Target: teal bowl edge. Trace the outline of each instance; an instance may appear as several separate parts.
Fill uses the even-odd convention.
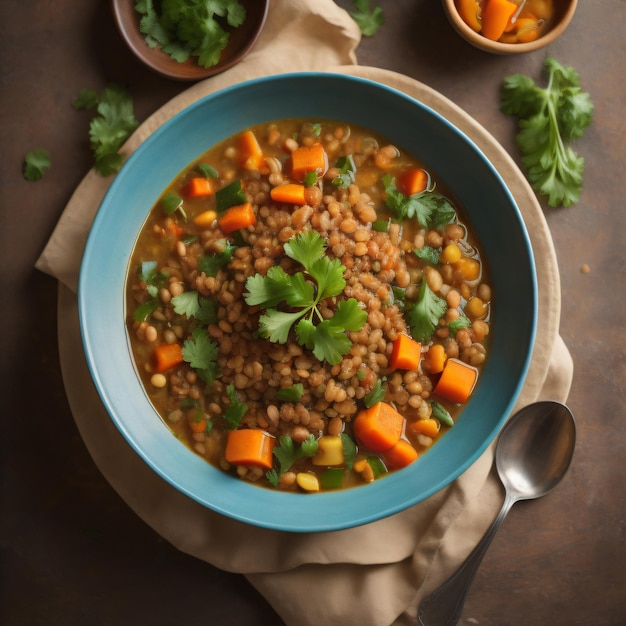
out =
[[[529,367],[537,326],[537,280],[531,243],[518,206],[498,172],[474,142],[431,108],[399,91],[363,78],[330,73],[301,72],[251,80],[204,97],[170,119],[146,139],[128,159],[112,183],[99,208],[87,240],[79,280],[78,301],[81,336],[89,369],[100,397],[113,422],[137,454],[165,481],[202,505],[241,522],[270,529],[294,532],[323,532],[363,525],[399,512],[437,493],[470,467],[494,439],[515,405]],[[485,250],[491,270],[495,294],[491,349],[483,374],[483,380],[453,429],[411,466],[364,487],[313,495],[276,492],[249,485],[212,467],[176,440],[151,406],[132,363],[125,324],[124,284],[133,245],[150,208],[165,188],[184,167],[216,143],[250,125],[290,117],[335,118],[374,129],[425,162],[456,196],[463,199],[463,207]]]

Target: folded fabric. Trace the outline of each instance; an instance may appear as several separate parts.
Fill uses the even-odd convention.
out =
[[[387,519],[353,529],[323,534],[292,534],[252,527],[223,517],[189,499],[161,479],[133,452],[107,415],[92,384],[83,354],[78,324],[76,289],[83,247],[95,213],[111,181],[91,171],[76,189],[36,267],[59,279],[59,347],[64,381],[72,412],[85,443],[101,472],[129,505],[152,528],[179,549],[224,570],[245,574],[288,625],[302,626],[328,624],[383,626],[415,623],[418,599],[445,579],[469,553],[494,518],[502,502],[501,488],[492,468],[493,448],[489,448],[467,472],[445,489],[420,504]],[[514,163],[490,135],[455,105],[421,83],[389,71],[356,67],[354,53],[360,34],[350,17],[329,0],[274,0],[266,27],[255,48],[242,63],[225,73],[188,88],[146,120],[123,148],[125,155],[133,151],[147,136],[178,111],[205,95],[249,78],[296,70],[336,71],[368,78],[397,88],[430,106],[467,133],[487,155],[508,184],[523,213],[538,263],[539,307],[538,336],[527,380],[518,402],[518,408],[538,399],[566,400],[571,382],[573,363],[558,333],[560,310],[559,273],[549,231],[533,193]]]

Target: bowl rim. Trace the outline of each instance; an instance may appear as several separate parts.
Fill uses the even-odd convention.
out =
[[[468,26],[460,16],[456,7],[455,0],[442,0],[446,14],[451,24],[457,32],[473,46],[484,51],[502,55],[511,54],[521,54],[535,51],[548,45],[557,39],[565,31],[572,19],[576,10],[578,0],[568,0],[568,5],[561,18],[546,34],[532,42],[520,43],[506,43],[490,40],[481,35]]]
[[[140,15],[134,8],[135,0],[110,0],[112,13],[120,36],[135,57],[153,71],[167,78],[182,81],[196,81],[211,77],[227,70],[234,66],[248,54],[260,36],[268,16],[270,0],[241,0],[249,13],[252,8],[254,21],[250,24],[245,23],[237,29],[231,29],[228,43],[219,62],[214,66],[207,68],[202,67],[192,58],[180,63],[173,59],[158,47],[153,48],[149,47],[139,29]]]
[[[103,404],[118,429],[137,454],[161,477],[190,498],[219,513],[256,526],[291,532],[325,532],[358,526],[395,514],[433,495],[457,478],[475,462],[492,441],[510,413],[522,388],[529,368],[537,327],[537,280],[530,239],[517,204],[494,166],[468,136],[427,105],[396,89],[365,78],[330,72],[296,72],[254,79],[228,87],[204,97],[177,114],[148,137],[129,158],[113,181],[100,206],[87,239],[79,279],[78,299],[80,331],[89,370]],[[362,488],[308,495],[276,492],[249,485],[216,469],[175,440],[170,431],[166,433],[173,443],[186,450],[193,467],[212,469],[210,480],[230,490],[234,495],[226,504],[207,501],[165,470],[159,460],[154,460],[137,439],[132,429],[117,413],[117,402],[105,381],[115,364],[98,362],[97,355],[108,357],[110,350],[109,342],[98,336],[100,318],[93,318],[93,307],[89,303],[99,292],[91,280],[94,272],[109,271],[102,258],[98,259],[98,234],[108,218],[107,209],[114,201],[118,191],[134,173],[144,154],[189,116],[224,98],[236,98],[242,91],[263,87],[267,81],[286,83],[302,81],[338,81],[352,89],[359,85],[403,102],[439,124],[458,141],[462,142],[478,156],[481,164],[495,180],[512,208],[514,218],[520,227],[520,234],[528,262],[529,280],[532,285],[532,302],[527,341],[524,345],[524,354],[516,356],[520,373],[502,409],[499,418],[482,438],[480,445],[452,471],[438,477],[416,496],[408,493],[402,479],[412,468],[393,473],[382,480]],[[300,512],[304,498],[314,497],[316,506],[327,502],[339,512],[337,517],[329,519],[320,514],[311,520],[301,520],[295,512],[287,520],[275,518],[276,507]],[[134,393],[143,399],[138,401],[153,419],[155,432],[150,432],[149,437],[157,437],[156,428],[167,428],[152,406],[134,368],[134,361],[128,351],[127,356],[134,369]],[[267,505],[263,510],[237,506],[232,510],[232,501],[244,500],[262,491]],[[384,501],[399,491],[402,497],[382,510],[362,509],[361,502],[374,500],[381,494]],[[108,265],[123,266],[123,284],[115,300],[123,310],[125,285],[131,248],[126,257]],[[344,507],[346,496],[349,501],[356,499],[358,512]],[[125,315],[119,313],[125,345],[127,341]],[[442,445],[444,439],[427,453],[431,458]],[[189,159],[177,169],[181,170],[194,159]],[[153,205],[153,201],[146,204],[146,214]]]

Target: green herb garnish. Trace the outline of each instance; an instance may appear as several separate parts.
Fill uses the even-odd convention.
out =
[[[206,329],[202,328],[198,328],[193,331],[192,336],[184,342],[182,349],[182,354],[184,359],[196,372],[202,380],[209,384],[219,375],[219,369],[217,363],[217,359],[219,350],[217,344],[211,340]]]
[[[463,328],[466,328],[472,325],[468,318],[464,316],[461,316],[455,320],[449,322],[448,327],[453,336],[456,336],[457,332]]]
[[[528,76],[517,74],[505,78],[501,91],[501,111],[518,117],[520,131],[517,136],[517,142],[522,154],[522,162],[526,167],[529,180],[535,190],[547,196],[549,205],[555,207],[560,205],[567,206],[578,202],[583,185],[584,160],[568,145],[571,140],[581,137],[592,120],[594,107],[589,94],[581,90],[579,76],[572,67],[566,68],[549,56],[544,63],[548,81],[546,88],[541,88]]]
[[[203,273],[208,277],[212,277],[216,276],[219,270],[227,266],[231,259],[233,254],[237,247],[227,240],[223,240],[224,248],[220,253],[208,255],[201,258],[198,263],[198,270]]]
[[[190,290],[172,298],[171,303],[175,312],[180,315],[184,315],[189,318],[193,317],[203,324],[212,324],[217,323],[217,306],[214,300],[201,296],[197,290]]]
[[[51,164],[49,153],[45,150],[40,148],[27,153],[24,159],[23,174],[25,179],[32,182],[39,180],[43,177],[46,171],[50,168]]]
[[[278,265],[270,268],[265,276],[257,274],[247,279],[245,299],[249,306],[261,306],[266,312],[259,318],[259,334],[272,342],[285,343],[294,324],[298,343],[310,349],[319,360],[334,364],[339,363],[353,345],[345,332],[361,330],[368,314],[360,308],[356,299],[338,300],[334,316],[323,320],[318,308],[320,301],[340,295],[346,284],[343,276],[345,268],[338,259],[330,259],[325,255],[326,245],[323,238],[315,231],[308,231],[293,237],[284,244],[285,253],[303,266],[305,271],[289,275]],[[279,304],[285,304],[290,311],[275,309]]]
[[[337,159],[335,166],[339,171],[339,175],[332,180],[332,184],[340,188],[346,188],[355,181],[355,177],[356,167],[352,155],[345,156],[342,156]]]
[[[304,386],[300,383],[294,383],[291,387],[280,389],[277,393],[277,399],[287,402],[299,402],[302,398],[304,391]]]
[[[378,7],[371,9],[369,0],[353,0],[353,5],[356,10],[349,13],[359,27],[363,35],[368,37],[373,36],[384,23],[385,19],[382,8]]]
[[[177,193],[173,192],[166,192],[161,199],[161,206],[164,212],[168,215],[173,215],[177,210],[186,221],[187,218],[186,213],[183,207],[183,200]]]
[[[227,386],[226,392],[230,400],[230,404],[224,414],[224,419],[232,430],[237,429],[248,408],[247,405],[240,400],[235,389],[234,385],[231,384]]]
[[[204,68],[211,68],[219,62],[221,54],[229,41],[229,34],[220,23],[222,18],[232,29],[242,25],[246,16],[245,8],[236,0],[212,0],[208,1],[190,0],[163,1],[149,0],[138,0],[135,5],[136,11],[141,14],[140,30],[145,35],[146,43],[151,47],[159,47],[177,61],[183,63],[190,57],[197,57],[197,63]]]
[[[414,254],[421,260],[429,264],[434,266],[438,264],[440,256],[439,250],[429,246],[424,246],[418,249],[416,247],[414,250]]]
[[[355,443],[351,437],[346,433],[341,433],[340,436],[342,443],[342,447],[344,458],[346,465],[349,469],[353,469],[353,463],[357,453],[357,447]]]
[[[422,227],[432,229],[441,229],[455,218],[456,212],[448,198],[431,190],[427,190],[407,197],[397,189],[394,177],[386,173],[381,179],[386,195],[385,203],[395,220],[416,219]]]
[[[125,141],[137,127],[138,123],[134,116],[132,99],[126,89],[118,85],[110,84],[100,96],[92,90],[83,89],[73,103],[74,108],[88,110],[96,109],[96,115],[91,119],[89,132],[92,152],[95,158],[94,168],[101,176],[107,176],[118,172],[125,158],[118,152]]]
[[[297,446],[289,435],[283,435],[279,437],[277,445],[274,446],[273,453],[279,463],[279,468],[273,472],[279,477],[291,468],[294,463],[299,459],[305,457],[311,457],[315,455],[318,449],[318,442],[312,434],[298,446]]]
[[[206,178],[210,178],[213,179],[218,178],[219,174],[218,170],[213,166],[206,164],[202,163],[197,166],[198,171]]]
[[[438,324],[439,319],[442,317],[447,309],[446,301],[439,297],[429,288],[426,280],[423,280],[418,293],[418,299],[405,313],[405,318],[411,330],[411,334],[414,339],[421,343],[427,343]]]
[[[386,392],[386,388],[384,387],[381,379],[377,379],[375,384],[369,393],[364,396],[363,401],[366,408],[369,408],[378,402],[383,400]]]

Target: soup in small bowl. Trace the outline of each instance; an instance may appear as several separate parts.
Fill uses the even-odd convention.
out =
[[[319,531],[350,527],[393,514],[432,495],[464,471],[490,443],[512,408],[527,370],[536,321],[536,289],[532,254],[518,209],[497,172],[468,138],[427,107],[392,89],[364,80],[332,74],[295,74],[251,81],[207,97],[175,117],[140,146],[114,181],[98,213],[85,253],[78,297],[87,359],[104,404],[129,443],[155,471],[189,496],[219,512],[256,525],[292,531]]]

